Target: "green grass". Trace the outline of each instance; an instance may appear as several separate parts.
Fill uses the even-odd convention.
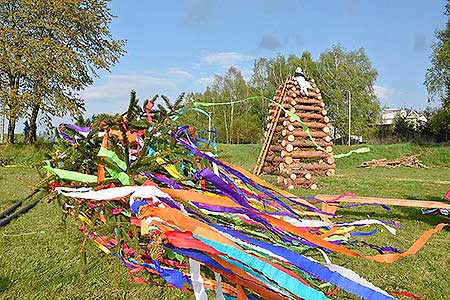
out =
[[[35,209],[0,230],[0,299],[193,299],[175,290],[137,284],[129,280],[125,269],[111,257],[101,255],[95,247],[88,246],[88,271],[84,276],[80,269],[80,247],[81,235],[76,224],[69,219],[64,224],[60,207],[55,203],[39,203]],[[319,186],[317,193],[341,194],[348,191],[364,196],[378,196],[440,200],[450,186],[450,147],[435,146],[421,147],[410,144],[374,146],[372,152],[337,160],[337,176],[317,179]],[[450,231],[447,229],[431,238],[424,248],[416,254],[391,264],[382,264],[363,259],[351,258],[333,254],[331,258],[334,263],[350,268],[378,286],[387,290],[406,290],[427,299],[437,300],[448,299],[450,288],[446,280],[450,277]],[[389,213],[377,206],[338,211],[346,216],[355,219],[371,218],[399,221],[404,225],[395,237],[381,229],[379,234],[364,240],[380,245],[391,245],[405,250],[424,232],[439,223],[450,221],[444,217],[423,216],[419,209],[393,208]],[[0,168],[0,210],[28,193],[39,178],[34,170],[26,167]],[[424,152],[420,158],[430,169],[388,168],[363,169],[358,167],[362,161],[375,158],[392,158]],[[250,169],[256,160],[259,153],[260,145],[220,145],[220,155],[224,159]],[[7,152],[17,163],[30,164],[45,157],[46,150],[40,150],[9,148],[5,153],[3,147],[0,156]],[[349,148],[340,146],[334,151],[341,154]],[[302,195],[312,194],[312,191],[294,191]],[[270,176],[265,176],[269,181],[274,179]],[[375,254],[372,250],[365,254]],[[342,299],[349,299],[341,294]]]

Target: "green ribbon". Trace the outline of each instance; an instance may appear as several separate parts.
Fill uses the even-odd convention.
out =
[[[193,104],[193,106],[197,107],[201,106],[206,107],[224,105],[229,105],[237,103],[241,103],[249,100],[262,99],[267,100],[271,100],[263,96],[252,96],[241,100],[240,100],[225,102],[202,102],[194,100],[191,100]]]
[[[120,172],[108,167],[104,167],[107,171],[112,177],[113,178],[117,179],[124,185],[130,185],[130,180],[128,175],[124,172],[127,168],[127,166],[125,162],[118,157],[116,153],[107,149],[103,147],[101,147],[97,155],[98,156],[104,157],[109,163],[113,163],[118,166],[121,170],[123,170],[124,171]]]
[[[101,147],[97,155],[97,156],[101,156],[106,158],[110,161],[108,162],[112,162],[115,164],[121,169],[125,171],[127,168],[127,166],[125,162],[118,157],[116,153],[105,148]]]
[[[65,170],[51,167],[50,162],[51,161],[46,160],[44,165],[43,168],[44,168],[49,172],[57,177],[65,180],[81,182],[88,183],[96,183],[97,181],[97,176],[86,174],[80,173],[78,172]]]
[[[193,105],[197,107],[201,106],[206,107],[221,105],[228,105],[241,102],[258,99],[263,99],[269,101],[273,103],[283,110],[285,114],[291,118],[291,119],[300,123],[304,131],[308,137],[312,142],[317,149],[323,152],[328,153],[328,151],[319,145],[317,143],[314,138],[311,134],[310,129],[301,119],[300,117],[282,107],[282,105],[277,102],[273,101],[273,100],[263,96],[253,96],[241,100],[226,102],[203,102],[192,100]],[[369,147],[363,147],[341,154],[333,154],[333,157],[336,159],[350,156],[351,154],[358,153],[364,153],[372,151]]]
[[[342,154],[334,155],[335,158],[340,158],[347,157],[354,153],[358,153],[358,154],[370,152],[371,150],[371,148],[369,147],[363,147],[353,150],[350,151],[344,154]]]

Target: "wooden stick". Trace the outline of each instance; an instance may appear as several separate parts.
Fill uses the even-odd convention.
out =
[[[261,172],[262,167],[271,143],[278,121],[279,116],[280,118],[281,112],[282,110],[278,107],[273,120],[273,126],[269,129],[268,134],[265,139],[263,147],[259,156],[255,167],[253,173],[258,176]],[[284,84],[282,93],[280,94],[282,95],[280,103],[283,104],[285,96],[286,90],[286,84]]]
[[[414,200],[391,198],[362,197],[356,196],[354,197],[348,196],[341,198],[336,202],[360,203],[365,204],[380,204],[394,206],[410,207],[427,208],[437,208],[450,209],[450,203],[448,202],[429,201],[423,200]],[[320,194],[316,196],[316,197],[324,201],[330,201],[337,198],[339,196],[333,195],[326,195]]]

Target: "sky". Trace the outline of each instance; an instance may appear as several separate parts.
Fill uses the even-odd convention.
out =
[[[110,5],[113,14],[117,16],[110,27],[114,38],[127,40],[126,48],[127,54],[108,72],[101,72],[93,85],[87,88],[82,94],[86,100],[87,114],[102,112],[117,112],[126,110],[130,89],[136,90],[139,98],[143,100],[157,94],[165,94],[173,99],[182,92],[203,91],[215,74],[224,74],[230,66],[238,67],[246,78],[250,78],[254,60],[259,57],[272,57],[278,54],[288,55],[292,53],[299,55],[304,51],[310,51],[315,59],[325,50],[336,44],[340,44],[348,50],[353,50],[363,47],[379,74],[375,88],[381,103],[391,108],[404,107],[423,109],[428,105],[426,90],[423,83],[426,70],[430,65],[431,46],[434,41],[434,30],[444,27],[445,19],[443,15],[445,0],[420,1],[416,0],[363,0],[318,0],[314,1],[298,0],[195,0],[161,1],[113,0]]]

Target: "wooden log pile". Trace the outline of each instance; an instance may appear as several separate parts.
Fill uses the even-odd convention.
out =
[[[269,104],[268,122],[265,135],[265,143],[254,172],[258,175],[258,163],[262,165],[262,173],[278,175],[278,183],[291,189],[297,187],[316,189],[318,185],[314,184],[314,176],[335,176],[335,161],[332,155],[333,149],[333,143],[330,133],[329,120],[320,91],[313,80],[309,81],[310,86],[305,94],[294,76],[277,89],[273,100],[279,103],[283,108],[300,117],[304,124],[309,127],[311,135],[319,146],[323,147],[327,152],[318,150],[314,143],[303,129],[301,122],[296,121],[273,103]]]
[[[374,167],[399,167],[401,166],[415,168],[426,168],[426,166],[418,159],[416,155],[412,156],[407,156],[392,160],[388,160],[384,158],[382,159],[375,159],[361,163],[361,167],[367,167],[365,168]]]

